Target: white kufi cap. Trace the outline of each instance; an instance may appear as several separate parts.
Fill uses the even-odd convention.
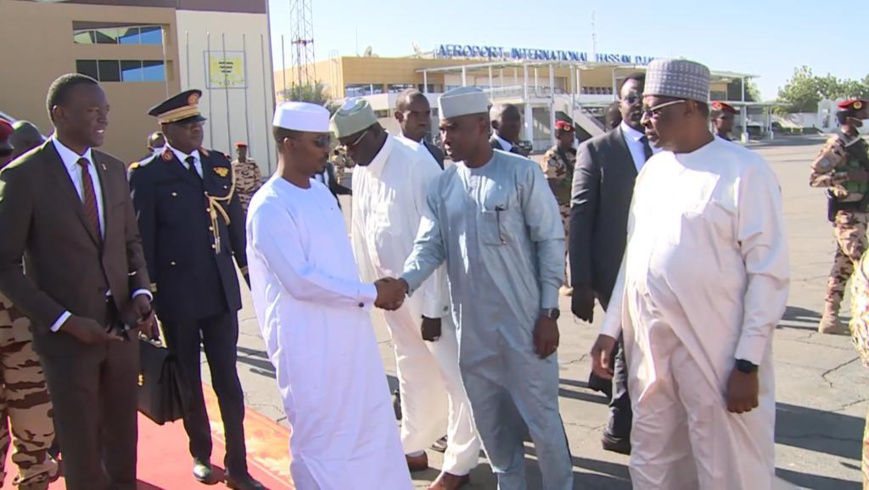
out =
[[[285,129],[304,132],[325,133],[329,133],[329,120],[330,114],[328,110],[319,105],[303,102],[286,102],[277,106],[275,112],[273,122],[273,126]]]
[[[490,106],[489,98],[481,89],[474,87],[461,87],[445,92],[438,100],[439,110],[441,119],[448,119],[461,116],[473,114],[488,114]]]

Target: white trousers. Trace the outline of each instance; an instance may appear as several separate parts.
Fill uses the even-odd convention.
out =
[[[433,342],[423,341],[421,334],[421,318],[415,317],[405,307],[393,312],[384,312],[387,326],[394,344],[402,414],[401,440],[406,455],[425,450],[446,433],[449,445],[445,454],[443,471],[459,476],[467,474],[477,465],[481,446],[475,428],[469,403],[459,371],[456,327],[450,316],[443,318],[440,340]]]
[[[710,383],[699,364],[669,325],[657,319],[647,317],[642,319],[642,342],[631,339],[628,352],[629,382],[634,411],[631,438],[632,448],[630,471],[634,490],[769,490],[774,488],[774,405],[761,400],[761,406],[745,414],[734,414],[727,411],[724,393],[727,377],[723,378],[724,386]]]

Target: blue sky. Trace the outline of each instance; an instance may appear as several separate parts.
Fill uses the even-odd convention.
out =
[[[820,76],[829,73],[844,78],[862,78],[869,73],[869,62],[855,62],[855,43],[865,43],[865,32],[849,40],[834,20],[855,4],[832,0],[823,5],[803,0],[660,0],[580,1],[560,0],[448,0],[417,2],[402,0],[310,0],[313,4],[314,35],[317,60],[327,58],[330,51],[337,50],[340,55],[351,56],[361,52],[370,45],[379,56],[405,56],[413,53],[411,42],[417,42],[424,51],[441,44],[458,44],[582,51],[592,51],[592,14],[594,10],[597,52],[666,57],[684,57],[702,62],[714,70],[749,73],[762,77],[756,81],[764,99],[774,99],[797,65],[808,65]],[[280,66],[280,35],[290,38],[289,0],[270,0],[276,68]],[[287,65],[291,62],[290,47],[287,43]]]

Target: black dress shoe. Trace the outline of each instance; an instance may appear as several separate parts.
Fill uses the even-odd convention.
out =
[[[205,484],[213,483],[213,469],[210,463],[195,459],[193,469],[193,475],[196,480],[202,483],[207,483]]]
[[[241,476],[234,476],[227,473],[226,476],[226,487],[236,490],[265,490],[264,486],[249,475],[249,474]]]
[[[601,439],[602,448],[605,450],[626,455],[631,455],[631,444],[629,438],[618,438],[606,432],[604,432]]]

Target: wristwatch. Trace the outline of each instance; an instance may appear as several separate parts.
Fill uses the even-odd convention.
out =
[[[736,362],[736,368],[739,372],[750,374],[758,371],[758,365],[754,364],[747,360],[737,359]]]
[[[557,308],[546,308],[541,310],[541,317],[544,317],[556,320],[560,317],[560,310]]]

